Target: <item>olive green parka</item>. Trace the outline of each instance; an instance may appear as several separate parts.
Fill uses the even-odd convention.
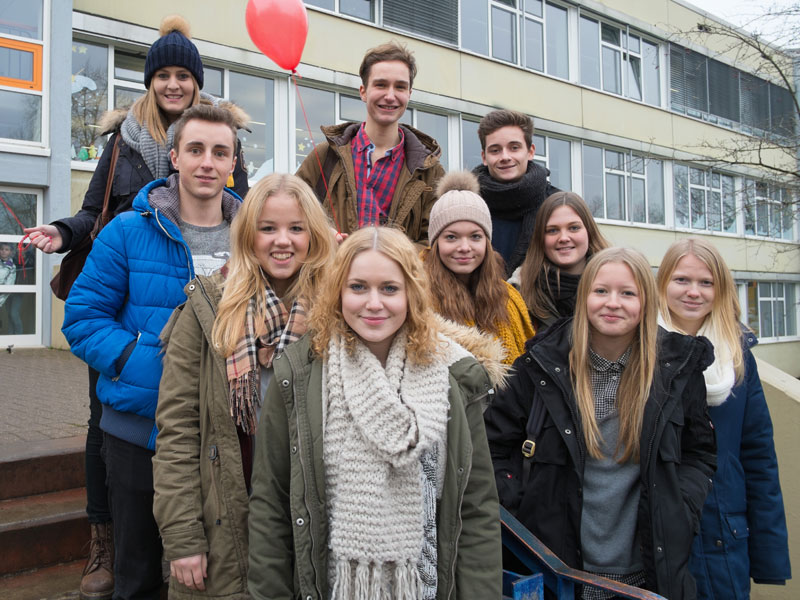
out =
[[[225,359],[211,349],[211,334],[223,280],[219,273],[209,277],[199,276],[186,286],[187,302],[176,309],[161,335],[166,351],[155,422],[159,430],[153,462],[154,513],[163,541],[165,560],[173,560],[208,552],[208,566],[205,592],[190,590],[171,577],[168,597],[177,599],[206,598],[247,599],[248,497],[243,474],[241,453],[235,424],[230,415]]]
[[[312,354],[308,336],[289,346],[273,364],[274,372],[264,403],[256,443],[250,509],[250,544],[249,589],[253,598],[260,600],[328,599],[328,522],[323,459],[322,360]],[[450,365],[449,413],[444,487],[437,509],[438,580],[437,600],[475,598],[492,600],[501,598],[502,584],[501,545],[498,500],[482,415],[485,402],[492,397],[494,384],[481,364],[473,357],[465,357]],[[471,327],[483,347],[491,345],[495,358],[487,364],[495,374],[505,372],[497,367],[503,354],[502,347],[494,340],[488,341]],[[463,343],[475,355],[479,350]]]

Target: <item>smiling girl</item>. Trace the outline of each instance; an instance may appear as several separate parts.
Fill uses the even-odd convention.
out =
[[[170,597],[201,597],[237,598],[246,596],[247,572],[247,516],[254,436],[275,357],[305,332],[308,302],[316,296],[318,279],[333,257],[334,243],[327,218],[309,186],[293,175],[272,174],[259,181],[248,194],[231,227],[231,258],[228,266],[210,277],[199,276],[186,287],[187,302],[175,312],[161,336],[167,347],[156,415],[159,432],[153,466],[155,495],[154,508],[171,574]]]
[[[325,598],[334,600],[496,598],[501,597],[501,549],[497,499],[482,420],[482,406],[494,383],[469,351],[440,333],[430,304],[429,289],[415,246],[398,230],[368,227],[351,234],[341,246],[310,313],[311,335],[290,346],[274,364],[275,374],[268,390],[257,440],[250,511],[250,592],[254,598]],[[471,332],[477,347],[485,346],[482,335]],[[481,359],[496,366],[497,358],[484,353]]]
[[[658,297],[649,264],[638,251],[611,247],[597,253],[589,260],[577,290],[574,318],[561,320],[533,339],[526,353],[515,362],[508,384],[484,414],[501,503],[515,513],[524,524],[568,565],[650,590],[674,600],[695,598],[694,582],[686,565],[700,512],[714,469],[714,435],[705,408],[705,388],[701,372],[711,360],[711,347],[706,340],[660,331],[657,325]],[[614,594],[584,587],[582,598],[610,598]],[[540,415],[537,427],[527,426],[531,415]]]
[[[506,351],[505,363],[510,364],[523,352],[525,341],[535,334],[527,310],[518,291],[504,280],[503,258],[491,246],[492,222],[488,207],[480,196],[477,178],[470,172],[454,172],[443,177],[437,188],[438,199],[431,210],[428,232],[430,247],[423,252],[426,271],[430,280],[435,310],[445,318],[464,325],[475,326],[482,331],[494,335],[502,342]]]
[[[664,327],[694,336],[703,335],[714,344],[715,361],[705,372],[708,409],[715,426],[718,446],[718,464],[713,487],[704,505],[699,534],[694,541],[689,566],[698,583],[698,598],[705,600],[717,598],[749,599],[750,581],[782,585],[791,575],[785,516],[773,437],[773,427],[754,357],[750,349],[757,343],[755,334],[740,324],[741,315],[735,282],[719,251],[710,243],[699,238],[686,238],[672,244],[662,259],[657,278]]]
[[[518,282],[522,296],[529,310],[534,325],[539,333],[560,317],[573,315],[575,308],[575,296],[579,282],[587,261],[592,255],[609,246],[599,229],[587,205],[579,195],[571,192],[557,192],[546,199],[539,210],[529,247],[524,262],[510,280],[513,284]]]

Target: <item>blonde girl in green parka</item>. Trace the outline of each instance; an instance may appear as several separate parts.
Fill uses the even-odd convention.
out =
[[[482,417],[482,406],[494,389],[486,370],[465,347],[444,334],[432,310],[428,283],[415,246],[397,229],[368,227],[351,234],[342,244],[311,311],[309,336],[290,347],[275,363],[257,438],[250,509],[250,593],[255,599],[418,600],[501,597],[501,547],[497,497]],[[501,344],[473,330],[471,347],[496,369],[503,355]]]
[[[154,512],[163,541],[165,558],[170,561],[170,597],[247,598],[247,518],[254,436],[274,357],[305,332],[308,303],[314,296],[319,277],[332,258],[335,246],[329,223],[311,189],[294,175],[271,174],[260,181],[251,189],[231,226],[231,258],[225,268],[209,277],[199,276],[186,287],[187,303],[178,308],[162,334],[166,349],[156,420],[159,432],[153,461],[155,497]]]

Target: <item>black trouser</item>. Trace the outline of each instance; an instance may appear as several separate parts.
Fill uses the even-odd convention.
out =
[[[157,525],[153,516],[153,492],[152,460],[154,452],[105,433],[103,450],[106,462],[111,513],[113,518],[115,555],[114,566],[114,600],[158,600],[163,582],[162,567],[162,546]]]
[[[85,450],[85,464],[87,499],[87,505],[86,509],[89,523],[93,524],[104,523],[111,521],[108,496],[108,489],[106,485],[106,466],[101,454],[103,442],[103,433],[99,426],[102,413],[102,406],[96,394],[96,387],[99,376],[99,372],[89,367],[89,381],[90,415]]]

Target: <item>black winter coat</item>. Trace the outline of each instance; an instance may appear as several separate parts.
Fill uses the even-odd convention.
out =
[[[569,375],[568,354],[571,344],[572,317],[558,321],[543,334],[530,340],[525,353],[516,360],[506,390],[501,390],[484,416],[501,504],[516,514],[520,521],[569,566],[583,568],[580,543],[583,472],[586,454],[576,402]],[[645,407],[640,444],[641,463],[640,494],[637,523],[647,588],[673,600],[696,598],[695,584],[687,565],[693,539],[698,530],[700,513],[714,473],[716,447],[714,433],[706,408],[703,370],[713,361],[713,346],[705,339],[660,331],[658,364],[654,384]],[[541,402],[547,410],[532,459],[529,479],[523,486],[521,447],[526,438],[526,424],[533,405]]]
[[[91,233],[98,215],[101,214],[111,161],[114,140],[119,144],[119,154],[113,180],[109,205],[114,216],[131,209],[133,201],[142,187],[155,179],[140,153],[128,146],[117,129],[110,138],[99,160],[86,192],[81,209],[73,216],[58,220],[52,223],[61,233],[63,244],[59,252],[67,252],[79,244],[81,240]],[[249,190],[248,177],[241,149],[241,143],[237,140],[237,162],[234,172],[234,183],[233,190],[243,199]],[[176,172],[170,167],[170,174]]]

